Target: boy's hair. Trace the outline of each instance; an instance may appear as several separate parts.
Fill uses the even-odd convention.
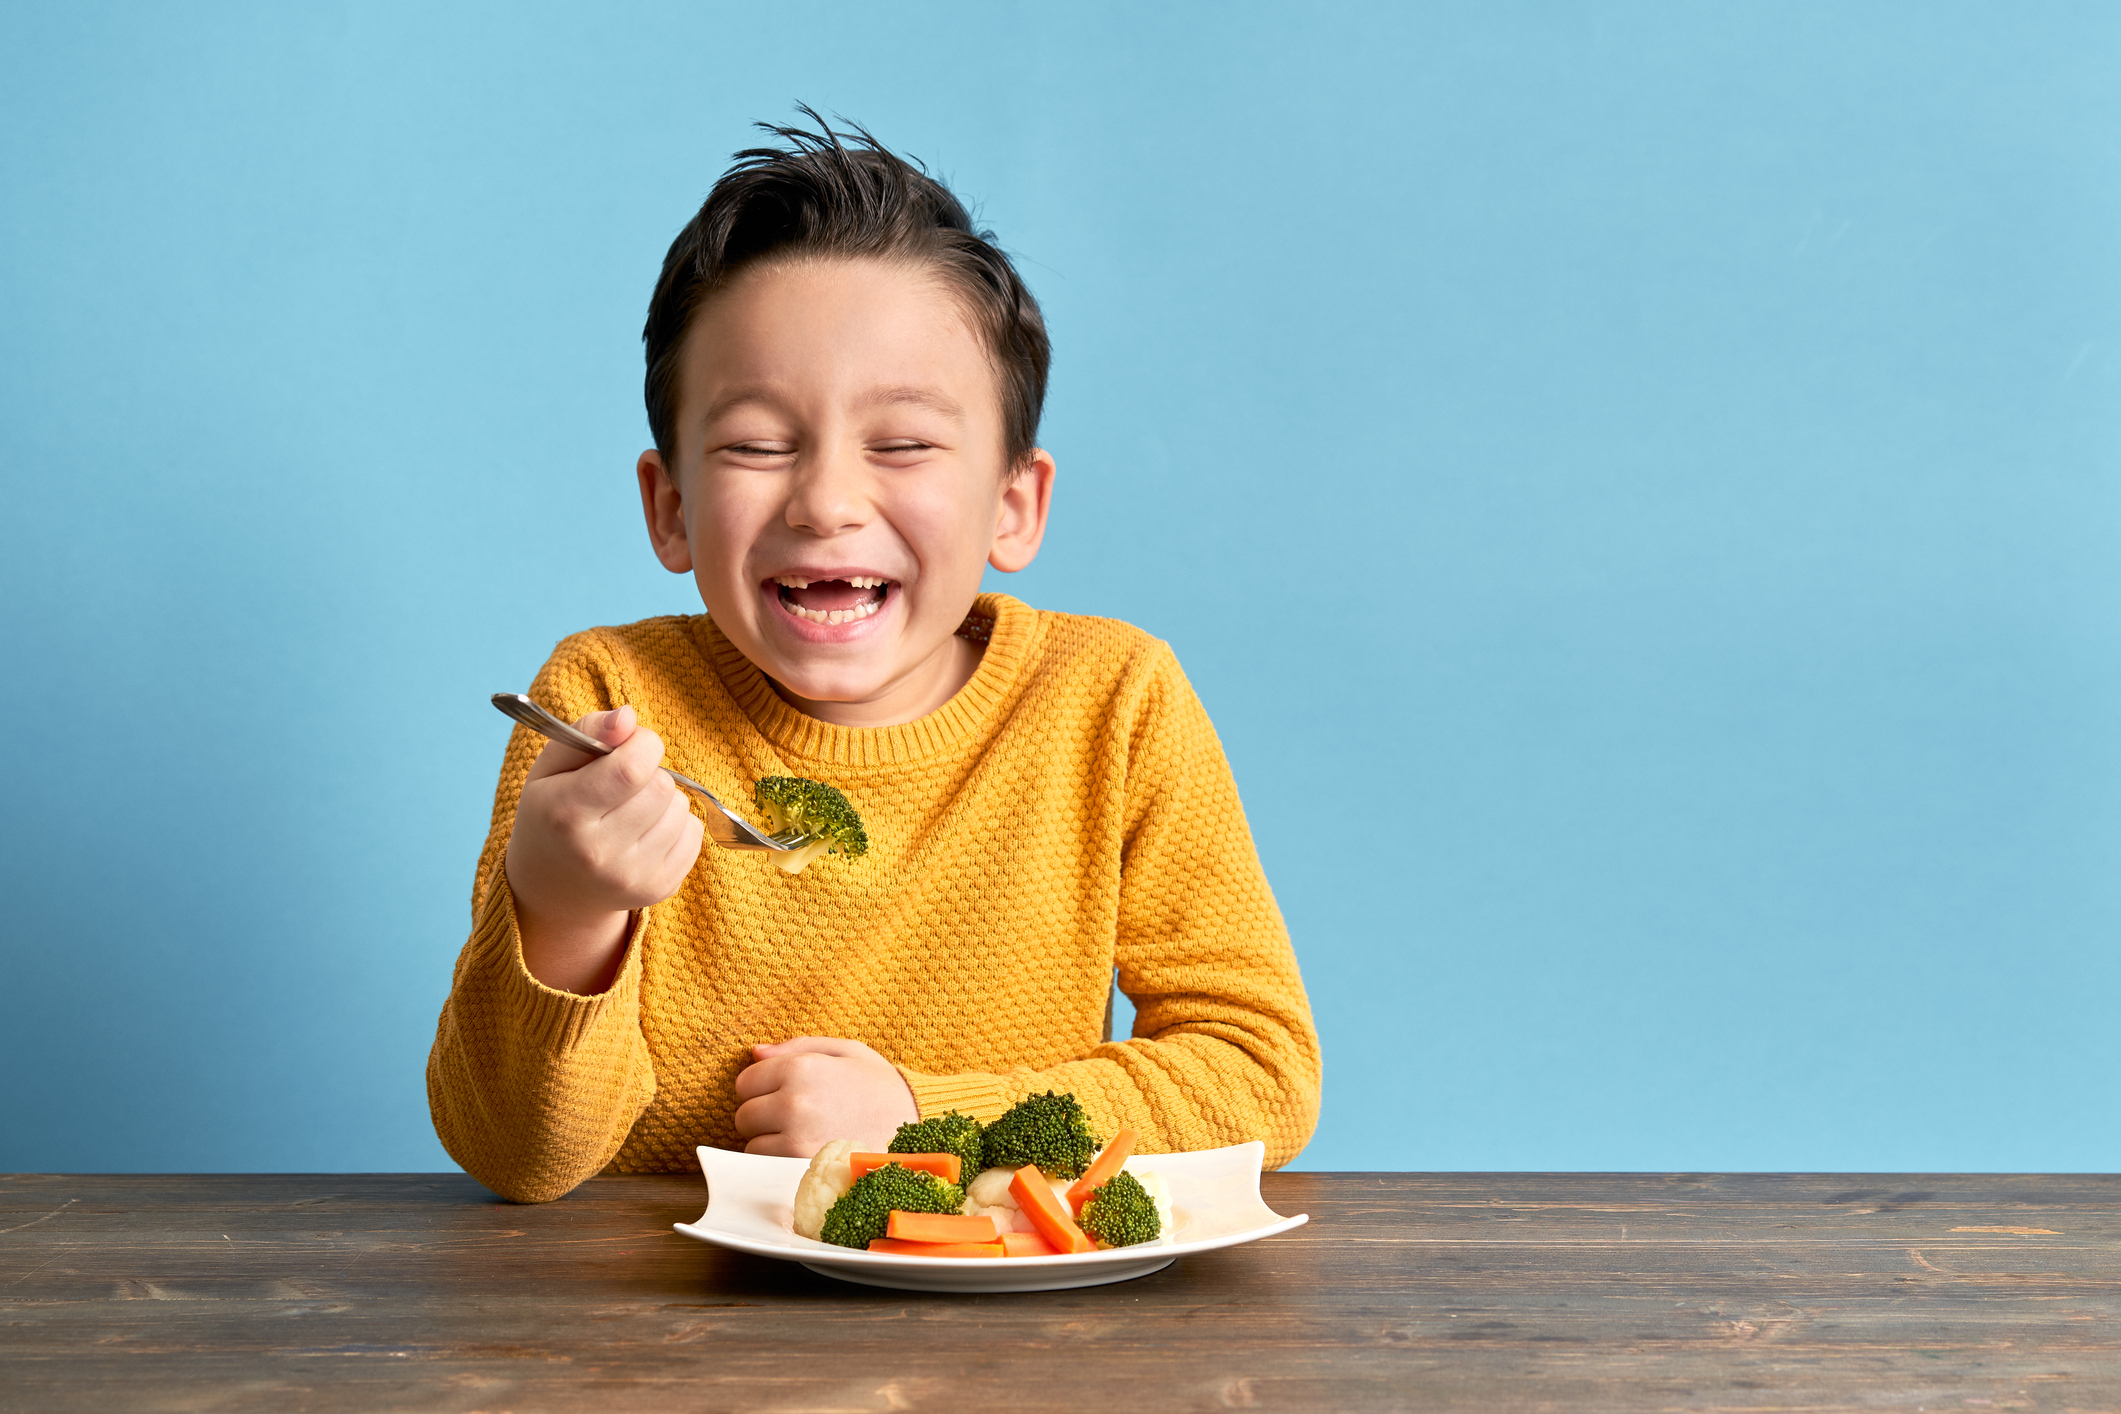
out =
[[[978,230],[959,199],[919,167],[890,152],[861,127],[837,134],[812,108],[800,108],[822,131],[759,124],[792,146],[743,150],[669,248],[644,326],[647,413],[656,446],[673,473],[681,350],[698,309],[742,270],[763,259],[819,256],[914,261],[932,266],[964,302],[995,366],[1003,416],[1006,466],[1019,471],[1034,448],[1048,376],[1050,345],[1039,307],[988,230]]]

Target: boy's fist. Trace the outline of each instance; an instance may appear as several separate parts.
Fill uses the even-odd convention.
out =
[[[748,1153],[810,1158],[825,1144],[835,1139],[851,1139],[865,1152],[883,1152],[900,1125],[920,1119],[911,1089],[893,1064],[864,1043],[831,1037],[798,1037],[784,1042],[752,1047],[753,1060],[737,1076],[734,1089],[740,1103],[733,1120]]]
[[[591,994],[608,987],[624,951],[629,913],[674,894],[698,857],[704,830],[681,789],[659,769],[664,747],[657,734],[637,727],[633,708],[624,705],[614,711],[586,714],[573,725],[615,749],[599,758],[558,742],[548,742],[531,769],[520,796],[504,867],[516,905],[525,964],[539,981],[562,991]]]

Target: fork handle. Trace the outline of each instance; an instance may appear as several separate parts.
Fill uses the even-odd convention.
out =
[[[494,693],[490,699],[498,710],[534,732],[596,756],[608,755],[614,748],[562,721],[526,695],[518,693]],[[666,767],[661,769],[675,782],[713,806],[719,818],[710,817],[707,822],[708,834],[716,843],[728,848],[782,850],[792,847],[765,834],[726,807],[710,791],[692,779]]]
[[[519,723],[546,737],[596,756],[608,755],[613,748],[559,719],[526,695],[518,693],[494,693],[491,699],[496,708]]]

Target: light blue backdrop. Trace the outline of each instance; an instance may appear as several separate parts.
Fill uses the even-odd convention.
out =
[[[1063,471],[1048,551],[1008,588],[1045,607],[1125,616],[1172,641],[1219,723],[1303,960],[1328,1052],[1326,1116],[1302,1165],[1321,1168],[2120,1169],[2121,705],[2121,11],[2108,4],[973,4],[9,6],[0,15],[0,584],[7,748],[0,755],[0,1167],[46,1169],[436,1169],[421,1069],[457,946],[505,725],[486,704],[575,628],[697,606],[649,557],[634,500],[641,314],[662,250],[757,118],[787,119],[798,97],[864,122],[975,197],[1045,303],[1059,350],[1045,437]]]

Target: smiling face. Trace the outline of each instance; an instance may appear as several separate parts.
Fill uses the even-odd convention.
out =
[[[744,271],[699,310],[684,342],[672,466],[651,450],[638,463],[644,510],[659,559],[673,571],[691,571],[714,623],[796,706],[824,720],[861,727],[909,722],[944,704],[975,670],[981,649],[954,635],[976,596],[985,564],[1013,572],[1032,562],[1042,538],[1053,475],[1053,460],[1040,450],[1014,478],[1006,473],[1001,405],[993,364],[962,306],[932,270],[912,264],[830,258],[764,263]]]

